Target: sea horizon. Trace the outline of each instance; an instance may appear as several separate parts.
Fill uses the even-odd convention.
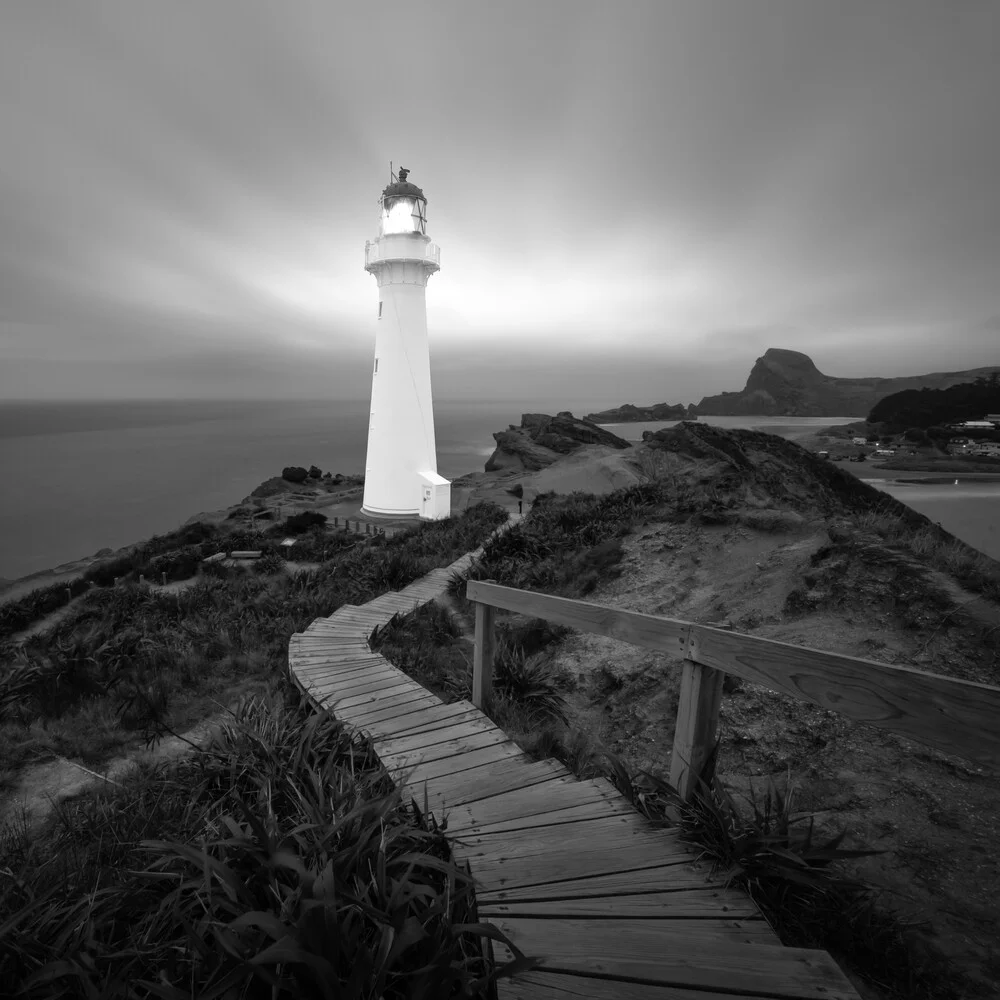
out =
[[[196,514],[235,505],[258,485],[290,465],[316,465],[326,472],[349,474],[363,472],[367,442],[368,399],[147,399],[137,400],[5,400],[0,403],[0,464],[7,473],[8,488],[0,496],[0,582],[6,584],[94,554],[105,548],[116,549],[175,529]],[[570,411],[580,416],[616,405],[604,400],[566,400],[556,406],[536,400],[434,400],[438,469],[449,480],[482,470],[495,445],[492,434],[520,421],[522,413]],[[1000,546],[981,512],[993,502],[970,490],[950,500],[940,488],[934,492],[888,486],[885,490],[927,513],[949,530],[997,558]],[[782,434],[862,419],[858,417],[793,418],[756,416],[704,418],[717,426],[772,428]],[[628,440],[639,440],[644,429],[674,425],[667,422],[605,425]]]

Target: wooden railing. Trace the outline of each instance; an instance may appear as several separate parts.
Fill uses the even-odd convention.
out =
[[[466,596],[475,603],[475,649],[473,671],[473,703],[483,710],[492,692],[495,609],[506,609],[674,655],[684,660],[669,780],[684,799],[689,798],[716,737],[724,674],[728,673],[835,712],[856,721],[879,727],[994,770],[1000,765],[1000,688],[916,670],[727,631],[719,628],[506,587],[489,581],[469,581]]]

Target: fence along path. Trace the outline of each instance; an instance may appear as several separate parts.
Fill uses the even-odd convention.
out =
[[[752,901],[744,893],[728,889],[672,830],[656,829],[604,779],[581,780],[553,760],[534,761],[467,700],[447,705],[367,646],[371,629],[444,594],[452,573],[467,569],[481,548],[397,592],[388,593],[362,606],[344,606],[290,638],[289,674],[312,702],[372,737],[376,753],[398,784],[446,822],[456,862],[468,862],[476,882],[479,917],[499,927],[522,953],[543,958],[539,968],[498,982],[498,1000],[759,1000],[858,1000],[858,996],[835,962],[824,951],[783,947]],[[491,943],[498,965],[515,957],[505,946]],[[521,518],[514,514],[500,532]]]

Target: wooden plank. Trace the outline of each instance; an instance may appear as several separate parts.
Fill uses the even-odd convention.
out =
[[[416,695],[403,697],[396,699],[388,699],[377,707],[368,711],[352,713],[355,726],[360,728],[375,723],[435,707],[441,706],[440,700],[431,693],[425,691],[423,696]]]
[[[382,668],[385,661],[370,661],[362,664],[349,662],[344,664],[318,664],[302,667],[296,664],[294,665],[297,672],[301,674],[315,677],[325,675],[342,678],[345,682],[358,677],[363,677]],[[397,670],[397,674],[402,673]]]
[[[338,697],[335,685],[330,685],[326,688],[337,698],[333,703],[333,707],[345,712],[363,706],[371,706],[388,697],[406,692],[416,692],[417,686],[411,681],[401,681],[379,690],[356,696]]]
[[[633,808],[622,796],[609,794],[602,786],[570,777],[561,777],[496,795],[488,799],[469,803],[453,809],[449,822],[449,832],[459,832],[482,826],[492,826],[499,823],[524,821],[527,817],[535,817],[576,806],[591,805],[597,803],[620,802],[629,810],[634,812]]]
[[[290,652],[290,663],[301,669],[314,669],[318,668],[337,669],[344,671],[351,669],[357,670],[380,665],[387,665],[388,661],[378,653],[356,650],[337,652],[305,656],[295,652]]]
[[[454,842],[464,842],[465,838],[483,836],[504,837],[539,828],[575,823],[584,820],[611,818],[620,815],[635,814],[634,808],[625,800],[620,798],[616,801],[602,798],[596,801],[580,802],[525,817],[510,819],[490,824],[477,825],[469,828],[453,829],[449,822],[449,833],[454,833]]]
[[[475,607],[475,622],[472,703],[479,709],[485,709],[492,698],[493,684],[493,664],[495,652],[495,609],[486,604],[478,603]]]
[[[469,600],[490,604],[495,607],[553,621],[584,631],[608,636],[638,645],[684,656],[690,628],[689,623],[663,617],[616,609],[588,602],[551,596],[478,581],[468,581],[467,596]]]
[[[573,824],[571,828],[556,829],[550,826],[524,830],[515,838],[510,838],[506,847],[498,846],[494,838],[488,836],[470,839],[466,843],[481,843],[486,850],[484,854],[502,856],[506,853],[518,853],[555,843],[561,845],[567,852],[591,845],[595,838],[611,838],[619,845],[639,842],[648,843],[654,850],[662,846],[664,850],[672,850],[680,841],[680,832],[675,828],[657,828],[644,816],[633,810],[609,818],[583,821]]]
[[[874,725],[949,753],[953,753],[993,769],[1000,767],[1000,728],[995,724],[1000,712],[1000,687],[936,675],[912,668],[895,666],[695,625],[692,637],[694,652],[691,657],[704,665],[726,671],[779,692],[839,713],[858,722]]]
[[[372,733],[377,735],[379,739],[400,736],[405,733],[419,731],[430,726],[440,724],[449,720],[456,723],[477,718],[478,712],[461,702],[447,703],[438,703],[429,707],[419,706],[410,713],[401,713],[384,720],[375,719],[370,724]]]
[[[419,748],[406,753],[397,754],[380,749],[379,756],[384,764],[395,769],[430,763],[441,758],[452,757],[506,742],[508,738],[501,730],[496,729],[486,732],[481,732],[445,742]]]
[[[569,773],[560,765],[553,766],[551,761],[533,761],[519,756],[439,777],[427,789],[434,809],[443,809],[448,816],[458,807],[469,802],[485,800],[498,794],[550,780],[554,777],[565,777]],[[408,794],[423,796],[425,782],[419,781],[409,787]]]
[[[725,889],[723,878],[711,874],[709,865],[695,861],[689,864],[673,862],[652,867],[587,877],[572,877],[524,886],[503,887],[477,891],[477,901],[485,905],[492,902],[540,902],[553,900],[603,898],[620,895],[693,890]]]
[[[321,661],[340,662],[355,659],[363,661],[380,655],[368,648],[366,644],[353,642],[339,645],[334,647],[310,649],[294,646],[289,646],[289,657],[291,661],[306,663]]]
[[[314,683],[331,683],[340,697],[346,698],[359,696],[365,693],[377,691],[403,683],[407,678],[394,669],[390,669],[370,674],[346,681],[337,677],[313,678],[307,678]]]
[[[338,628],[336,632],[307,634],[299,637],[293,641],[293,645],[304,650],[319,649],[336,649],[346,646],[358,645],[365,641],[358,637],[345,634],[344,628]]]
[[[662,921],[618,920],[609,925],[600,920],[512,918],[496,920],[495,925],[523,952],[531,956],[544,956],[543,968],[567,973],[659,982],[672,986],[743,991],[796,1000],[858,1000],[857,994],[834,961],[822,951],[726,941],[696,933],[680,932],[664,928]],[[494,952],[500,955],[507,949],[494,941]]]
[[[402,708],[405,712],[440,704],[439,699],[423,688],[419,692],[407,689],[407,691],[385,699],[375,706],[353,708],[350,713],[352,718],[356,720],[356,725],[361,725],[373,717],[380,716],[390,717],[394,714],[401,714],[396,710]]]
[[[568,844],[564,826],[534,830],[535,839],[529,844],[509,841],[495,849],[486,842],[497,838],[481,837],[481,843],[471,848],[460,842],[454,845],[455,856],[470,863],[478,886],[484,891],[538,885],[570,878],[587,878],[659,867],[666,863],[689,864],[695,857],[685,845],[668,843],[655,844],[646,838],[615,843],[600,841],[576,845]],[[555,831],[557,835],[542,843],[538,842],[538,835],[547,831]]]
[[[419,690],[411,682],[402,681],[356,695],[349,692],[342,694],[338,692],[335,684],[329,684],[328,688],[333,694],[332,706],[337,709],[343,718],[348,719],[352,718],[355,714],[379,705],[387,699],[399,695],[408,695],[411,699],[419,695]]]
[[[702,665],[690,659],[685,659],[679,695],[671,762],[670,781],[683,801],[689,801],[698,784],[705,765],[714,750],[722,696],[724,673]]]
[[[439,728],[419,731],[379,741],[379,756],[387,758],[409,754],[434,745],[485,734],[500,735],[496,742],[502,742],[507,736],[490,720],[480,716],[469,721],[457,722],[449,720]]]
[[[445,775],[449,775],[484,765],[492,765],[507,758],[515,757],[527,760],[522,750],[513,742],[509,741],[465,753],[458,756],[448,757],[437,760],[394,764],[383,761],[390,773],[398,783],[405,780],[407,784],[414,785],[424,780],[432,781]]]
[[[479,918],[490,919],[508,916],[547,917],[551,916],[611,919],[633,918],[652,919],[699,918],[710,916],[749,920],[761,919],[759,910],[742,891],[721,889],[698,890],[690,889],[672,892],[652,892],[639,894],[533,902],[510,902],[502,903],[476,900]],[[779,938],[771,930],[768,944],[780,944]]]
[[[774,1000],[773,995],[753,994],[696,990],[662,985],[593,978],[534,969],[512,978],[504,978],[497,982],[497,1000]]]
[[[477,716],[471,712],[466,711],[438,718],[428,718],[424,722],[415,724],[408,721],[408,717],[389,719],[365,727],[371,734],[377,746],[381,746],[384,741],[417,734],[433,732],[450,724],[459,725],[477,721]],[[440,705],[442,709],[451,708],[451,705]],[[424,711],[432,712],[435,708],[429,708]]]

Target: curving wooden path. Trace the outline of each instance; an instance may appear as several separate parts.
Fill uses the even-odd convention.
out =
[[[580,780],[557,761],[534,761],[467,700],[447,705],[367,646],[371,628],[445,594],[450,575],[467,569],[481,548],[397,592],[388,593],[362,606],[344,606],[290,638],[289,674],[312,702],[372,737],[377,754],[396,781],[446,822],[456,861],[468,861],[476,881],[479,917],[498,926],[523,953],[543,958],[541,968],[498,982],[498,1000],[806,1000],[858,1000],[858,995],[827,952],[784,947],[747,895],[724,887],[673,830],[656,829],[605,779]],[[494,941],[494,960],[501,964],[514,956]],[[521,519],[513,514],[501,532]]]

